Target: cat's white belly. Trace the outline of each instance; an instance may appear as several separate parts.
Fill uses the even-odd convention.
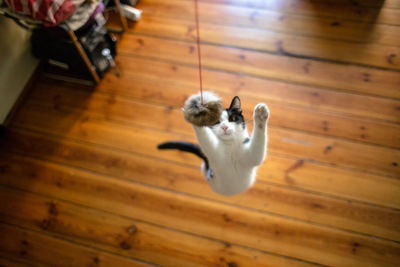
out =
[[[238,143],[235,147],[235,145],[224,146],[220,145],[218,150],[206,156],[210,159],[210,166],[213,172],[213,178],[207,179],[210,186],[216,193],[228,196],[236,195],[245,191],[252,186],[255,181],[257,167],[253,166],[246,166],[240,159],[240,155],[242,155],[242,143]]]
[[[243,168],[237,171],[231,170],[233,171],[221,170],[223,171],[214,170],[214,177],[208,180],[210,186],[216,193],[228,196],[236,195],[245,191],[252,186],[255,181],[256,172],[256,168],[247,169]],[[229,169],[228,165],[226,169]]]

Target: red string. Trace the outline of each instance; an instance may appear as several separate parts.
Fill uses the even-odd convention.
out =
[[[201,60],[200,41],[199,25],[198,8],[198,1],[196,0],[194,0],[195,4],[195,17],[196,23],[197,39],[197,43],[198,59],[199,75],[200,85],[201,103],[203,106],[203,95],[202,76],[202,67]]]

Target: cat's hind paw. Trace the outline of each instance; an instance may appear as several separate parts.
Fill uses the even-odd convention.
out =
[[[268,120],[270,113],[270,112],[267,106],[263,103],[258,103],[260,104],[257,104],[254,110],[254,120],[257,122],[264,122]]]

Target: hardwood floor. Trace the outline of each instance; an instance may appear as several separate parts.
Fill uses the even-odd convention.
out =
[[[111,70],[96,88],[56,81],[42,74],[15,115],[7,132],[0,140],[0,266],[316,266],[399,266],[400,257],[400,1],[302,0],[263,1],[257,0],[199,0],[205,87],[219,94],[227,106],[234,95],[240,95],[249,131],[252,127],[252,110],[257,103],[264,102],[270,107],[268,159],[259,170],[257,183],[246,193],[233,197],[224,197],[213,193],[201,175],[199,158],[181,152],[156,150],[157,144],[167,140],[184,140],[196,142],[193,130],[184,120],[180,108],[187,97],[198,91],[198,79],[193,6],[193,0],[141,0],[138,7],[143,9],[143,18],[119,39],[117,62],[121,71]]]

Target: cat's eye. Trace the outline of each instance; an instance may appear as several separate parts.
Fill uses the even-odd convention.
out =
[[[229,115],[229,120],[230,122],[234,122],[238,120],[239,118],[239,116],[235,115],[231,115],[230,117]]]

